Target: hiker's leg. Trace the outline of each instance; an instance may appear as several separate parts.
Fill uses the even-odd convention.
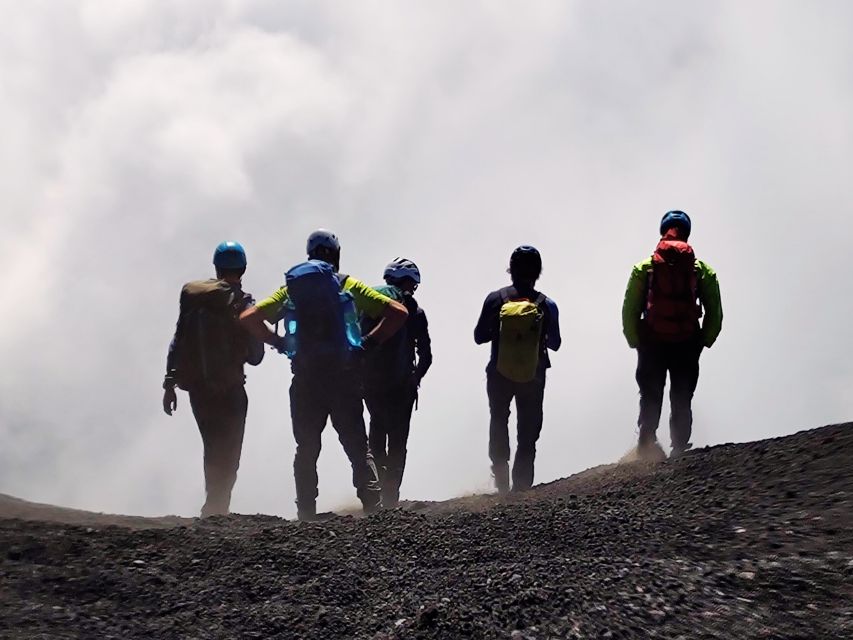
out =
[[[492,465],[492,471],[495,477],[495,483],[499,493],[504,493],[509,490],[509,474],[508,463],[510,455],[510,448],[508,428],[510,413],[510,406],[513,396],[513,384],[498,372],[494,371],[487,374],[487,392],[490,410],[489,455]]]
[[[217,426],[215,418],[217,408],[210,393],[201,390],[194,390],[189,392],[189,399],[193,414],[196,421],[203,444],[203,465],[205,485],[205,501],[200,511],[201,518],[216,514],[214,504],[217,484],[215,475],[216,473],[214,465],[215,453],[218,447]]]
[[[676,454],[686,450],[692,431],[692,399],[698,383],[699,371],[699,361],[702,349],[701,343],[691,342],[683,345],[677,345],[670,358],[670,396],[671,408],[670,427],[671,445]]]
[[[640,446],[648,445],[656,441],[656,433],[660,420],[667,369],[665,359],[660,345],[644,345],[637,348],[638,360],[636,376],[640,394],[640,408],[638,421]]]
[[[410,424],[415,397],[414,393],[408,385],[404,385],[396,390],[391,400],[390,405],[392,409],[392,421],[388,433],[387,477],[383,484],[383,504],[393,508],[399,500],[399,492],[404,472],[407,455],[407,444],[410,428]]]
[[[366,430],[363,417],[363,406],[357,378],[348,372],[344,372],[330,386],[333,391],[331,402],[331,420],[346,454],[351,464],[353,472],[353,485],[366,510],[373,509],[379,505],[381,497],[377,471],[373,458],[369,451]]]
[[[217,394],[211,406],[216,411],[208,417],[213,437],[210,440],[211,446],[205,465],[209,472],[209,480],[206,507],[208,514],[227,514],[230,509],[231,494],[237,477],[243,441],[247,408],[247,397],[243,386],[239,385]]]
[[[500,463],[508,463],[510,455],[510,446],[508,426],[511,411],[510,407],[513,396],[513,388],[512,383],[497,372],[490,372],[487,376],[487,391],[490,413],[489,446],[489,457],[493,464]]]
[[[322,380],[306,379],[298,374],[293,377],[290,389],[290,403],[294,437],[296,444],[296,451],[294,461],[294,470],[297,506],[300,512],[309,516],[313,514],[318,493],[318,480],[316,464],[321,450],[321,439],[328,415],[328,405],[325,397],[328,392],[325,388]]]
[[[539,438],[543,423],[543,406],[545,382],[545,374],[543,370],[542,375],[531,382],[517,385],[515,398],[518,415],[517,447],[512,472],[514,490],[527,490],[532,486],[534,475],[534,463],[536,451],[536,444]]]
[[[384,481],[387,462],[387,449],[388,431],[392,417],[389,405],[390,395],[381,391],[371,390],[365,393],[365,404],[369,413],[370,421],[368,440],[370,452],[372,455],[379,475],[380,481]]]

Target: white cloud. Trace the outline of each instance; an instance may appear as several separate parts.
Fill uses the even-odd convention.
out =
[[[849,5],[785,3],[537,3],[534,8],[510,4],[230,2],[91,2],[14,5],[0,31],[0,120],[4,127],[0,180],[9,265],[0,292],[7,318],[0,344],[4,370],[0,383],[0,491],[82,507],[144,513],[194,513],[200,500],[200,443],[185,399],[172,420],[159,411],[159,383],[181,282],[208,275],[211,250],[222,238],[239,238],[250,251],[246,288],[259,296],[277,287],[284,269],[301,258],[305,235],[316,226],[334,227],[344,239],[343,269],[372,282],[393,255],[410,254],[425,272],[419,298],[430,316],[437,356],[414,421],[404,497],[439,498],[483,487],[488,482],[485,348],[474,347],[470,334],[485,293],[503,284],[507,254],[520,242],[539,245],[546,265],[541,287],[560,303],[566,340],[550,374],[537,478],[545,481],[619,456],[632,440],[636,398],[633,355],[621,340],[619,310],[628,267],[653,248],[657,219],[667,208],[683,208],[695,216],[695,247],[720,272],[727,318],[719,345],[705,355],[696,404],[698,444],[774,435],[846,417],[850,406],[843,391],[853,374],[840,355],[851,347],[845,258],[852,236],[846,174],[852,158]],[[292,514],[292,487],[286,363],[272,355],[249,375],[250,415],[235,509]],[[321,459],[321,502],[331,506],[352,500],[346,462],[331,435]]]

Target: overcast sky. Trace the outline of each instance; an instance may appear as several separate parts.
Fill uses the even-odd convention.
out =
[[[342,270],[376,284],[387,261],[400,254],[416,260],[424,276],[418,297],[430,320],[436,355],[413,424],[403,498],[440,499],[490,487],[484,366],[489,348],[474,345],[471,333],[485,294],[505,283],[509,253],[518,243],[538,246],[545,260],[541,288],[560,305],[564,340],[549,375],[535,480],[548,481],[618,458],[636,439],[635,355],[621,337],[620,304],[631,265],[652,253],[661,214],[678,207],[693,216],[695,250],[719,273],[726,316],[719,343],[703,354],[693,441],[697,446],[775,436],[851,418],[851,278],[853,129],[853,4],[846,2],[647,2],[340,2],[208,0],[34,1],[0,1],[0,190],[5,276],[0,282],[4,329],[0,335],[0,492],[74,507],[137,514],[196,514],[202,500],[201,442],[184,393],[172,419],[160,409],[162,375],[182,282],[211,276],[211,251],[224,238],[243,242],[250,262],[243,288],[262,298],[283,282],[283,271],[302,259],[306,235],[316,227],[330,227],[343,239]],[[285,357],[270,352],[262,366],[248,371],[249,412],[243,460],[232,507],[238,512],[293,515],[292,440],[287,394],[290,376]],[[330,427],[319,465],[321,510],[356,503],[345,457]]]

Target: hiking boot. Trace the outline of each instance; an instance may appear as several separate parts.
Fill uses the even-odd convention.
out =
[[[297,503],[297,517],[300,522],[311,522],[317,520],[316,508],[316,504],[312,502],[308,504],[301,504]]]
[[[220,505],[212,505],[206,502],[201,509],[200,514],[200,518],[204,519],[213,516],[218,516],[227,515],[230,513],[227,507],[224,508]]]
[[[396,509],[399,505],[399,488],[393,486],[383,487],[382,490],[382,498],[381,500],[383,509]]]
[[[510,489],[510,472],[508,462],[493,464],[492,467],[492,472],[494,479],[495,486],[497,489],[499,495],[505,495],[509,493]]]
[[[692,443],[688,443],[684,445],[673,445],[669,458],[672,459],[676,459],[682,456],[693,447]]]
[[[382,507],[381,498],[381,493],[378,489],[369,489],[358,490],[357,494],[362,504],[364,514],[369,514],[377,512]]]

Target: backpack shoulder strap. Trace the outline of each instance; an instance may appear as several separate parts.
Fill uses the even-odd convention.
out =
[[[348,274],[344,274],[338,273],[337,275],[336,273],[341,288],[343,288],[346,282],[350,276]]]
[[[547,298],[544,293],[539,293],[534,303],[537,307],[543,308],[546,300],[547,300]]]
[[[517,292],[513,286],[509,286],[503,288],[499,290],[499,294],[501,299],[501,303],[504,304],[512,300],[513,294],[517,294]]]

